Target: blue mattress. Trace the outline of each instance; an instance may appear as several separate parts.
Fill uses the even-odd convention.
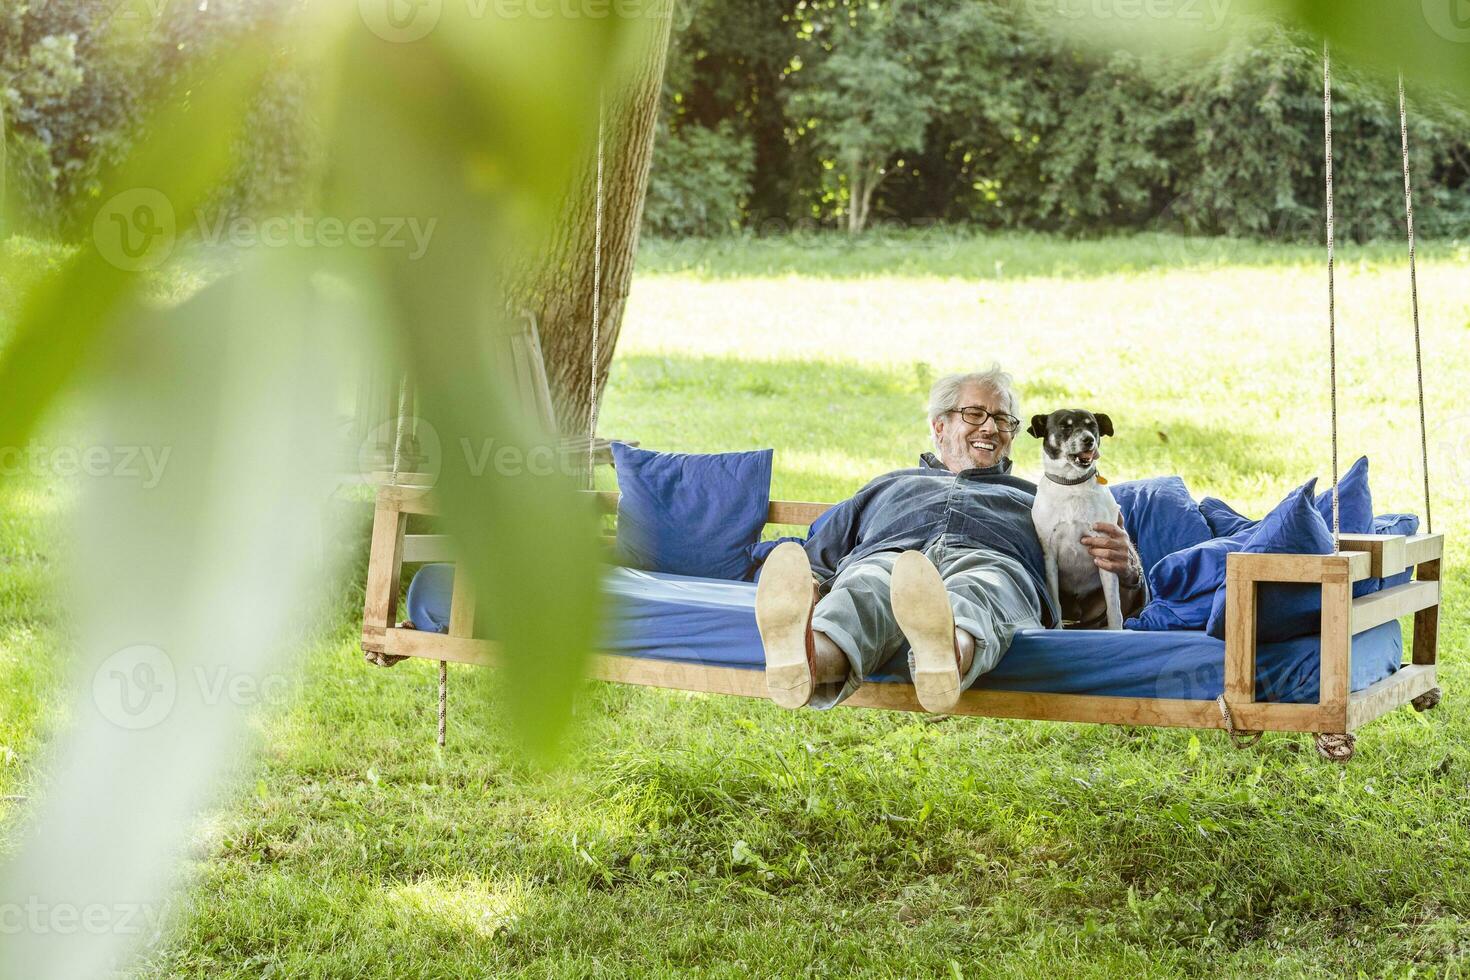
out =
[[[997,668],[980,678],[975,688],[1030,692],[1211,700],[1223,691],[1224,643],[1199,631],[1150,632],[1130,631],[1030,630],[1019,632]],[[612,611],[603,649],[617,655],[758,670],[765,663],[753,612],[755,585],[614,567],[604,580]],[[1259,647],[1257,697],[1261,700],[1312,704],[1318,700],[1319,643],[1313,636]],[[1350,687],[1356,692],[1394,673],[1403,660],[1402,634],[1396,620],[1354,638]],[[422,630],[447,631],[454,566],[425,565],[414,577],[407,594],[408,617]],[[870,681],[907,682],[906,654],[900,652]]]

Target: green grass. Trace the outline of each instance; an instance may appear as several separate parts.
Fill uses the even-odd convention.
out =
[[[581,699],[571,766],[551,775],[531,773],[505,751],[496,699],[473,670],[454,667],[449,747],[434,749],[434,668],[420,663],[369,669],[355,647],[361,578],[302,657],[297,698],[257,719],[259,755],[194,841],[188,899],[136,972],[168,977],[765,976],[1460,976],[1470,963],[1470,713],[1465,704],[1467,411],[1459,389],[1470,365],[1470,283],[1464,254],[1444,245],[1422,267],[1438,529],[1451,535],[1442,646],[1444,705],[1423,717],[1403,709],[1364,730],[1349,768],[1319,763],[1305,738],[1274,735],[1241,752],[1218,733],[923,717],[874,711],[784,712],[762,702],[592,685]],[[1160,261],[1163,239],[1075,244],[1017,237],[993,244],[1027,275],[997,279],[908,255],[756,242],[740,273],[710,270],[706,246],[655,246],[636,281],[602,417],[603,432],[676,451],[776,447],[775,496],[833,500],[924,450],[923,391],[937,373],[1001,360],[1020,376],[1027,411],[1076,404],[1109,410],[1120,429],[1104,463],[1112,480],[1178,471],[1194,488],[1258,514],[1306,477],[1327,471],[1323,276],[1305,252],[1245,249],[1229,262]],[[64,605],[52,592],[52,536],[65,514],[63,489],[24,482],[0,485],[0,796],[38,792],[42,747],[57,724]],[[1405,285],[1389,251],[1347,258],[1341,283],[1343,461],[1370,453],[1377,510],[1420,510]],[[0,846],[9,850],[22,805],[1,804]],[[1034,473],[1034,441],[1020,440],[1018,468]]]

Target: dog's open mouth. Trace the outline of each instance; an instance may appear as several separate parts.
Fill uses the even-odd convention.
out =
[[[1096,450],[1088,450],[1086,451],[1073,454],[1069,454],[1069,458],[1076,464],[1084,468],[1093,465],[1101,454]]]

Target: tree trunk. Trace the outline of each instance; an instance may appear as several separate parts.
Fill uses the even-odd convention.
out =
[[[865,169],[862,163],[858,163],[850,172],[847,231],[850,236],[856,236],[862,232],[865,218],[862,212],[862,205],[865,195],[864,185]]]
[[[6,123],[4,102],[0,99],[0,237],[6,233],[7,217],[6,207],[7,203],[6,194],[8,129]]]
[[[588,164],[571,189],[550,241],[526,274],[516,276],[507,292],[512,316],[526,309],[536,314],[550,391],[560,430],[567,435],[586,434],[592,398],[601,399],[629,294],[651,162],[671,20],[671,6],[665,1],[649,28],[635,68],[607,88],[604,97],[604,194],[601,311],[595,393],[592,375],[593,252],[596,209],[596,148],[588,154]],[[637,438],[637,433],[612,433],[613,437]]]

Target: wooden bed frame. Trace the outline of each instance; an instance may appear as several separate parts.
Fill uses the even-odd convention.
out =
[[[1037,720],[1229,730],[1233,733],[1264,731],[1315,733],[1324,755],[1323,738],[1338,738],[1336,760],[1343,761],[1352,754],[1352,732],[1390,710],[1411,703],[1421,711],[1438,703],[1436,665],[1443,535],[1341,535],[1342,553],[1324,556],[1231,553],[1227,559],[1227,616],[1224,705],[1215,701],[972,690],[964,693],[953,714]],[[429,489],[386,485],[377,491],[366,588],[362,644],[369,657],[382,665],[404,657],[492,666],[498,654],[495,642],[473,638],[475,611],[465,575],[455,575],[448,635],[396,627],[403,564],[456,561],[453,547],[445,535],[406,535],[407,516],[438,513]],[[1277,582],[1319,584],[1322,591],[1320,701],[1313,705],[1255,701],[1257,586]],[[590,675],[603,681],[760,698],[767,697],[762,671],[597,654],[591,663]],[[1412,661],[1362,692],[1350,692],[1351,638],[1379,624],[1413,615]],[[922,710],[911,686],[892,682],[863,685],[844,705],[910,711]],[[832,504],[776,501],[769,506],[768,524],[807,527]],[[1352,596],[1353,583],[1366,578],[1390,576],[1412,567],[1414,580],[1358,599]],[[594,492],[603,512],[616,514],[617,492]]]

